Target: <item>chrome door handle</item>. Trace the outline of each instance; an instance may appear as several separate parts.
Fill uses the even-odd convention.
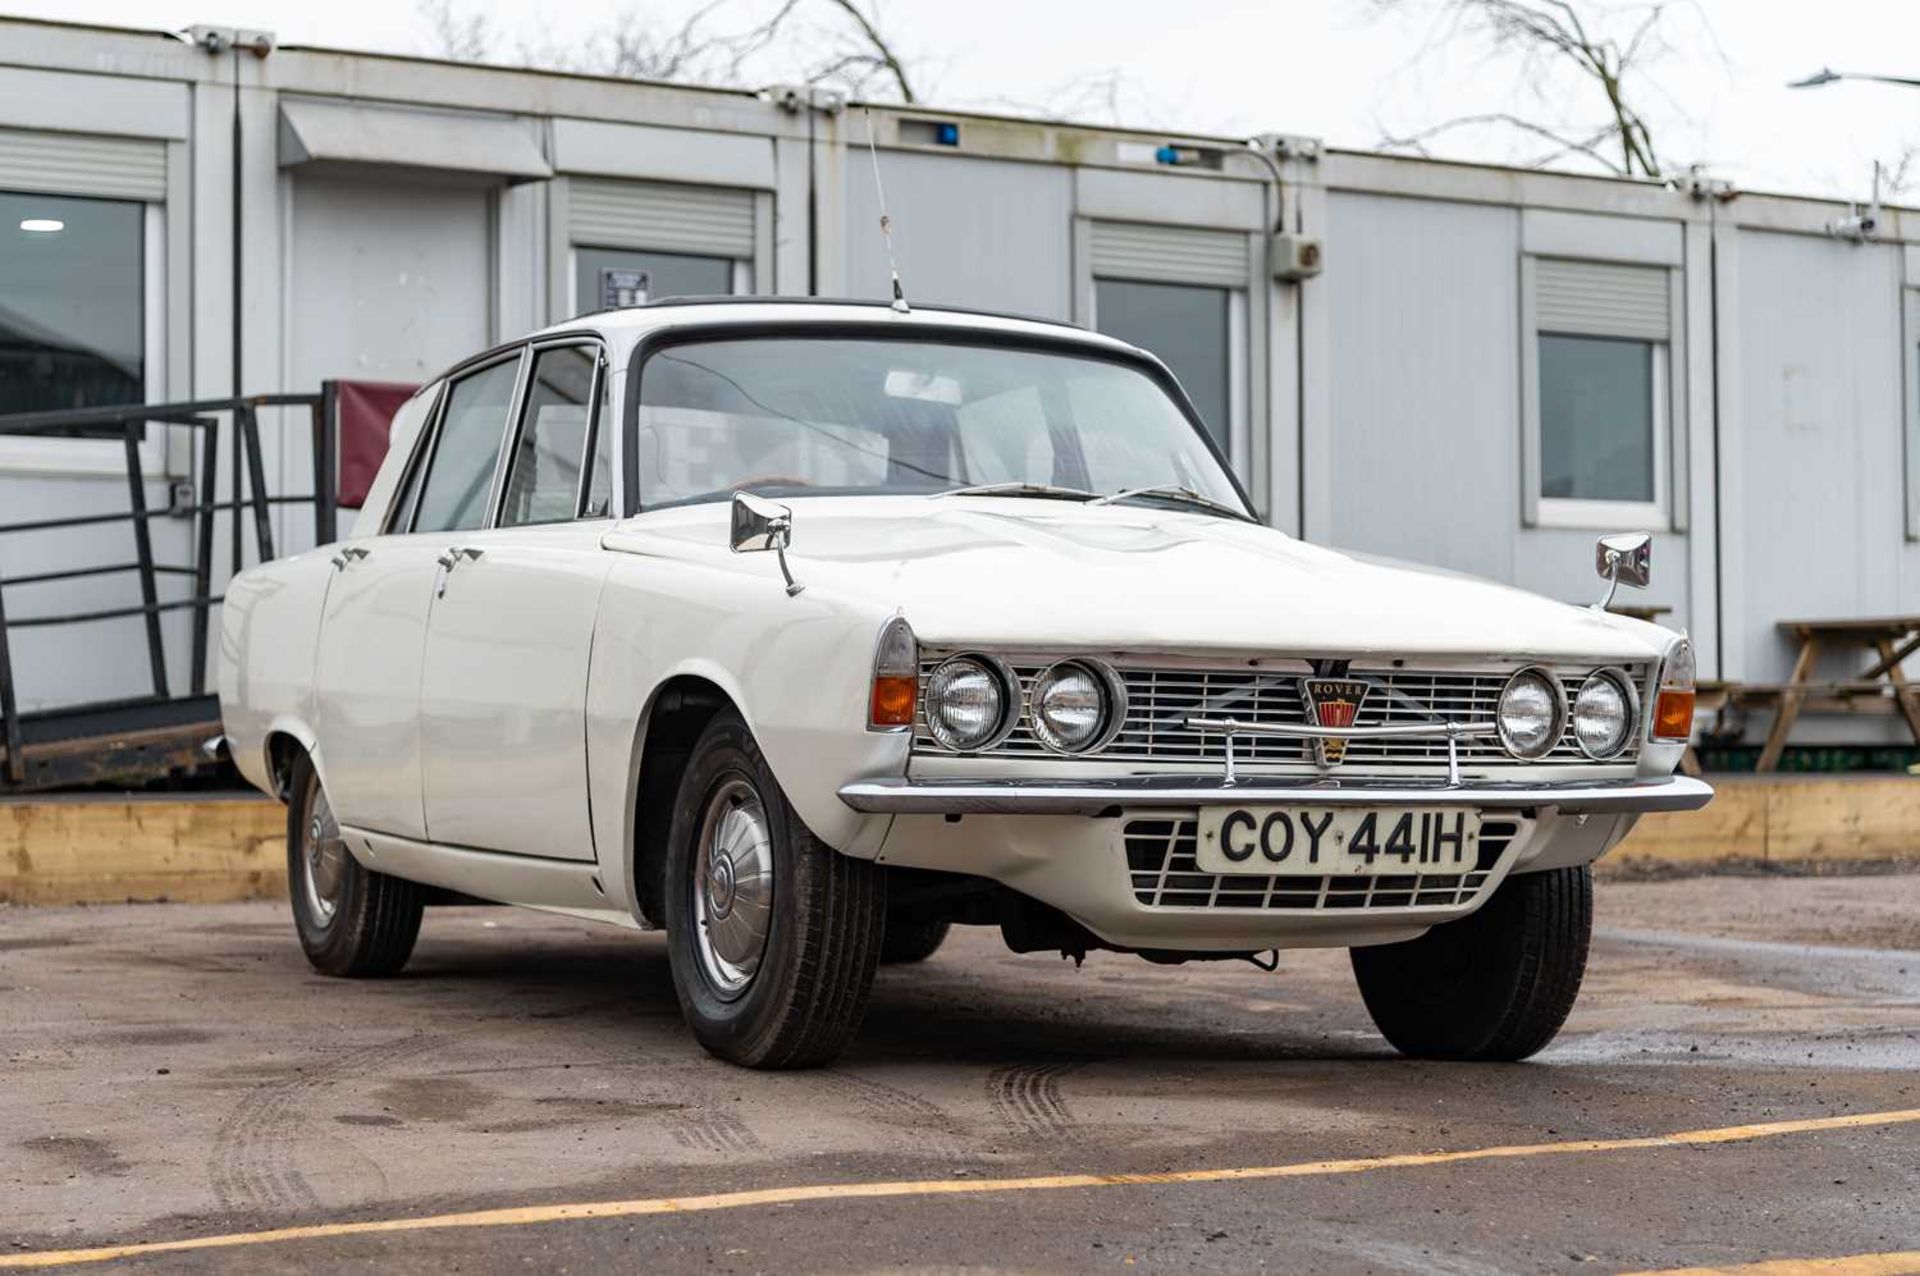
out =
[[[443,554],[437,557],[436,561],[443,567],[450,570],[456,566],[463,556],[470,561],[478,560],[484,552],[479,548],[468,546],[466,547],[451,547]]]

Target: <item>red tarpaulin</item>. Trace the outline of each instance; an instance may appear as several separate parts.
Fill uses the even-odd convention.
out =
[[[386,455],[392,418],[418,387],[399,383],[340,380],[336,382],[339,462],[338,503],[343,508],[360,509]]]

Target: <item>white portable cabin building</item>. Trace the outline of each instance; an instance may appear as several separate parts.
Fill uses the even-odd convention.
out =
[[[1794,658],[1778,620],[1920,612],[1920,213],[1886,208],[1868,237],[1834,233],[1851,210],[1827,201],[1340,151],[1307,139],[1167,135],[876,104],[870,110],[818,89],[737,92],[298,47],[246,32],[158,33],[0,19],[0,361],[0,412],[71,406],[97,394],[158,401],[312,389],[325,377],[416,383],[487,344],[611,301],[710,292],[888,297],[868,130],[877,148],[899,264],[910,298],[1046,317],[1111,331],[1160,352],[1181,378],[1270,522],[1311,539],[1493,577],[1574,601],[1594,598],[1593,536],[1632,527],[1657,534],[1653,585],[1642,601],[1693,633],[1705,677],[1777,683]],[[0,523],[125,505],[122,448],[91,440],[0,438]],[[19,632],[12,655],[24,708],[140,691],[138,621]],[[110,554],[98,531],[0,538],[0,578]],[[269,480],[276,492],[308,489],[312,460],[290,414],[264,413]],[[183,479],[208,488],[180,431],[156,427],[141,450],[152,504]],[[1896,717],[1807,724],[1804,739],[1899,743]],[[156,519],[156,555],[190,556],[188,523]],[[74,581],[62,604],[114,599],[125,581]],[[302,519],[280,509],[279,545],[300,547]],[[33,611],[40,585],[7,592],[9,614]],[[167,619],[173,661],[187,653],[176,614]]]

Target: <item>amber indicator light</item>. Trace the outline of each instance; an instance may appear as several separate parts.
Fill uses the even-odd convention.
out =
[[[874,677],[872,689],[870,711],[870,724],[874,726],[907,726],[912,725],[917,694],[917,678],[912,676],[881,676]]]
[[[1656,702],[1654,720],[1654,736],[1665,739],[1686,739],[1690,737],[1696,694],[1693,690],[1676,690],[1668,689],[1659,691]]]

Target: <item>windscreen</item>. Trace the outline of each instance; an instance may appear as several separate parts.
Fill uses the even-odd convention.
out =
[[[1175,485],[1240,510],[1245,505],[1195,427],[1152,375],[1129,363],[1060,352],[914,339],[752,337],[672,344],[649,356],[641,368],[635,439],[641,509],[727,497],[738,489],[769,496],[923,494],[986,484],[1031,483],[1103,493]]]

